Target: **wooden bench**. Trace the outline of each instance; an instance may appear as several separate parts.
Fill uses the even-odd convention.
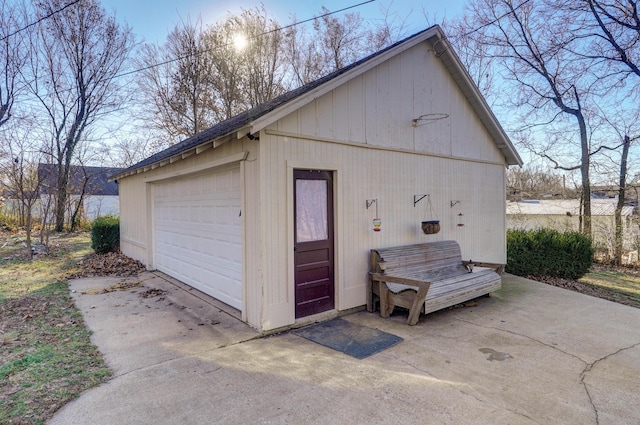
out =
[[[440,241],[427,243],[371,250],[370,263],[370,278],[367,296],[367,309],[371,312],[375,311],[376,301],[379,301],[380,315],[385,318],[389,317],[396,306],[409,309],[408,324],[415,325],[418,321],[420,313],[430,313],[484,295],[501,288],[501,276],[505,265],[492,263],[462,261],[459,244],[455,241]]]

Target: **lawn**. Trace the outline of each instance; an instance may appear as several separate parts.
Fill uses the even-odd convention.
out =
[[[44,255],[31,261],[27,260],[21,238],[15,234],[4,232],[0,236],[0,424],[44,424],[61,407],[87,389],[105,381],[111,374],[98,350],[90,341],[90,334],[83,321],[81,313],[75,306],[68,289],[67,276],[77,270],[78,260],[90,252],[90,241],[88,233],[62,235],[51,240],[49,255]]]
[[[596,266],[585,276],[578,281],[602,292],[599,296],[617,302],[640,308],[640,274],[637,269],[617,268],[606,268]]]

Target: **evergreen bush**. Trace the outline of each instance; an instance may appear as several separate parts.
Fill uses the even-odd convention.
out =
[[[98,254],[102,254],[110,252],[116,252],[119,248],[120,239],[119,224],[119,218],[111,216],[103,216],[97,218],[93,223],[91,227],[91,248]]]
[[[510,273],[521,276],[527,276],[540,277],[545,276],[572,279],[578,279],[588,272],[593,263],[593,249],[591,239],[580,232],[566,232],[562,233],[552,229],[538,229],[536,230],[507,230],[507,264],[505,270]]]

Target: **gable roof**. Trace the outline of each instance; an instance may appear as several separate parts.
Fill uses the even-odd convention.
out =
[[[74,166],[70,166],[69,189],[69,194],[74,195],[78,195],[82,193],[82,189],[86,181],[85,195],[118,196],[118,186],[116,182],[112,181],[108,181],[109,176],[122,172],[125,168]],[[38,178],[41,183],[41,194],[51,195],[57,193],[57,174],[58,166],[55,164],[38,163]]]
[[[435,25],[319,79],[284,94],[224,121],[147,158],[111,177],[115,179],[142,172],[185,158],[193,153],[199,153],[204,150],[257,132],[316,98],[398,54],[424,41],[429,41],[433,45],[436,57],[440,58],[454,80],[459,87],[504,156],[508,165],[522,165],[522,161],[518,153],[460,60],[453,50],[441,28]]]

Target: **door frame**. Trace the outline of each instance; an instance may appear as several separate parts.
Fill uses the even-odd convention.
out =
[[[341,292],[341,269],[343,262],[340,247],[342,243],[341,221],[342,201],[342,183],[341,179],[342,171],[342,166],[334,163],[323,163],[287,160],[287,273],[287,288],[289,311],[289,324],[310,322],[319,316],[326,315],[333,315],[340,310]],[[333,176],[333,209],[334,223],[333,227],[334,241],[334,309],[306,317],[295,319],[295,278],[294,237],[295,233],[294,208],[294,173],[295,169],[329,171]]]
[[[333,172],[325,170],[294,169],[294,219],[295,223],[294,230],[295,304],[295,313],[296,319],[318,314],[330,310],[335,310],[335,276],[334,272],[335,264],[334,253],[335,243],[334,219]],[[321,203],[314,202],[326,215],[326,237],[304,241],[299,240],[298,228],[301,218],[298,214],[299,193],[304,190],[298,188],[298,181],[309,181],[318,182],[327,188],[325,202]],[[307,279],[327,279],[324,283]],[[323,252],[327,254],[327,260],[324,260]],[[313,277],[308,276],[311,272]]]

